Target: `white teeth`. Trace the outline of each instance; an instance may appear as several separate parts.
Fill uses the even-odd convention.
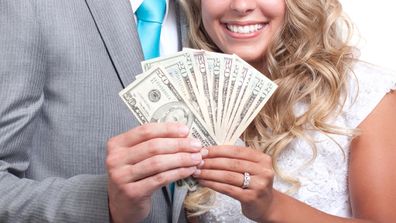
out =
[[[227,24],[226,26],[228,30],[230,30],[232,32],[244,34],[247,34],[255,32],[263,28],[265,26],[262,24],[246,25],[240,26],[242,25],[235,25]]]

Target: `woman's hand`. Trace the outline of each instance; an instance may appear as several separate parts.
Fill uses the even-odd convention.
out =
[[[128,222],[139,222],[146,218],[150,211],[151,207],[151,197],[156,190],[170,183],[187,177],[193,174],[198,164],[203,160],[200,151],[202,146],[198,140],[187,138],[188,134],[188,128],[179,124],[173,123],[153,123],[140,126],[129,131],[114,137],[108,141],[106,165],[109,177],[108,189],[109,205],[112,221],[117,223]]]
[[[199,169],[194,175],[199,181],[201,185],[212,189],[216,191],[227,195],[240,201],[243,213],[247,217],[256,221],[261,221],[265,218],[266,214],[269,210],[273,200],[273,190],[272,186],[273,182],[274,174],[271,157],[263,153],[250,148],[233,146],[217,146],[208,148],[208,154],[204,155],[203,164],[200,165]],[[250,174],[250,182],[247,188],[243,188],[244,176],[245,172]]]

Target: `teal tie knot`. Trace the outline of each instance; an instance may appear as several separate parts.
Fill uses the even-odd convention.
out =
[[[138,32],[144,55],[145,59],[149,59],[154,58],[159,56],[160,52],[159,46],[160,44],[160,38],[163,19],[164,19],[166,10],[166,0],[144,0],[135,13],[137,18],[137,24]]]

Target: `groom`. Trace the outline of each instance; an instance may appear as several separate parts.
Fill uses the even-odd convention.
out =
[[[122,162],[112,163],[114,157],[123,157],[121,151],[126,151],[120,144],[120,138],[137,141],[149,138],[160,138],[169,134],[177,134],[178,126],[167,126],[171,131],[164,133],[152,131],[159,128],[146,127],[146,135],[137,129],[138,123],[119,97],[118,92],[135,79],[134,75],[141,73],[140,62],[145,59],[138,35],[144,39],[144,35],[137,32],[137,19],[134,15],[141,5],[143,1],[131,0],[112,1],[108,0],[37,0],[33,1],[21,0],[1,0],[0,5],[0,222],[121,222],[120,219],[126,222],[186,222],[185,216],[182,210],[182,203],[186,192],[184,188],[176,188],[172,199],[169,189],[161,186],[169,184],[169,178],[160,184],[143,186],[134,191],[129,191],[116,180],[114,167]],[[161,46],[158,50],[160,55],[178,51],[182,46],[183,31],[181,31],[179,9],[175,2],[169,1],[166,8],[167,12],[161,33]],[[131,149],[127,154],[133,159],[135,154],[145,154],[145,147]],[[138,198],[147,193],[149,202],[141,202]],[[163,157],[159,154],[158,161],[163,161]],[[121,169],[131,167],[125,164]],[[141,170],[149,172],[150,168]],[[135,197],[136,203],[131,202]]]

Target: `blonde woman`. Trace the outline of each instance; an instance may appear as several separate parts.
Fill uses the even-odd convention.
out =
[[[188,19],[191,47],[238,55],[277,83],[279,88],[242,136],[247,147],[223,146],[208,148],[209,152],[204,158],[204,164],[194,175],[202,186],[216,191],[216,199],[211,210],[194,219],[204,222],[391,222],[396,218],[393,205],[396,201],[396,109],[395,76],[373,66],[357,61],[354,55],[355,50],[341,34],[348,34],[351,25],[343,15],[340,3],[335,0],[184,0],[184,5]],[[249,187],[242,188],[245,172],[250,173]]]

